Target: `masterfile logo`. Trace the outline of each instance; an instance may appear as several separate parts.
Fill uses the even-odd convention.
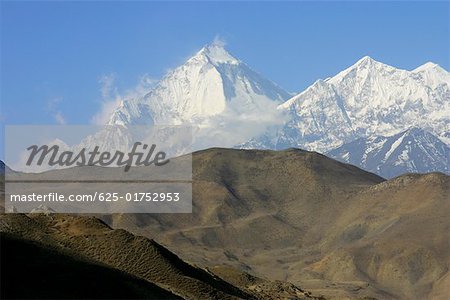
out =
[[[157,166],[161,166],[166,164],[169,162],[164,151],[159,151],[154,155],[156,144],[149,145],[139,142],[135,142],[130,152],[126,153],[119,151],[112,152],[108,151],[102,152],[99,151],[99,146],[95,146],[92,151],[87,150],[87,148],[83,148],[77,153],[70,151],[64,151],[60,152],[60,147],[56,145],[51,146],[45,145],[40,146],[36,145],[33,145],[27,148],[30,152],[26,165],[30,167],[36,158],[37,165],[41,166],[47,157],[49,166],[54,166],[58,165],[62,167],[79,166],[92,166],[96,165],[105,166],[109,166],[115,163],[119,166],[125,166],[124,170],[127,172],[133,164],[137,166],[149,166],[153,164]],[[139,151],[140,147],[143,151]]]
[[[5,206],[7,212],[31,212],[37,209],[54,212],[77,213],[190,213],[192,209],[192,131],[190,127],[184,126],[113,126],[7,126],[6,131],[6,162],[13,171],[6,173],[5,179],[6,201]]]

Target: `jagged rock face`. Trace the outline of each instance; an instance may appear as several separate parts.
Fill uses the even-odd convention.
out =
[[[381,136],[366,138],[361,138],[346,144],[331,151],[327,155],[341,161],[353,164],[387,178],[395,177],[405,173],[423,173],[437,171],[448,173],[450,162],[450,148],[435,136],[419,128],[412,128],[395,135],[387,137]]]

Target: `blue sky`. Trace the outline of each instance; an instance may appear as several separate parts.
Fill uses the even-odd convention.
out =
[[[105,96],[105,84],[121,93],[135,86],[144,74],[153,79],[159,78],[218,36],[226,41],[228,50],[253,68],[289,91],[300,91],[319,78],[325,78],[352,64],[364,55],[400,68],[412,69],[428,61],[436,62],[446,69],[450,70],[450,2],[238,2],[54,2],[1,2],[1,96],[0,117],[3,129],[4,124],[89,124],[100,109]]]

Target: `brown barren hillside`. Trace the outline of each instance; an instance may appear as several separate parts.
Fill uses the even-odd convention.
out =
[[[355,278],[364,279],[368,282],[402,299],[448,299],[450,295],[448,283],[448,263],[450,259],[450,202],[449,191],[450,181],[449,176],[436,173],[421,175],[404,175],[366,189],[354,196],[351,208],[340,215],[335,221],[335,225],[327,232],[320,248],[326,255],[306,268],[331,280],[344,279],[351,280]],[[447,280],[447,286],[442,282]]]
[[[442,281],[448,271],[449,251],[449,177],[442,174],[406,175],[388,181],[352,166],[340,163],[317,153],[293,149],[278,151],[212,149],[193,153],[193,213],[186,215],[116,215],[105,219],[114,227],[126,228],[140,234],[151,236],[189,260],[207,266],[224,263],[275,280],[286,280],[329,297],[339,299],[365,297],[375,297],[379,299],[426,299],[431,293],[442,294],[446,286]]]
[[[1,233],[1,285],[0,294],[2,299],[94,299],[98,298],[107,299],[183,299],[154,284],[126,273],[64,252],[49,246],[27,240],[20,239],[12,235]]]
[[[2,214],[0,218],[0,229],[2,242],[2,294],[8,298],[116,298],[131,299],[136,298],[151,299],[319,299],[291,284],[264,281],[264,291],[250,288],[244,285],[233,285],[210,271],[194,266],[183,261],[173,253],[152,240],[143,237],[135,236],[123,230],[113,230],[97,218],[57,214]],[[51,278],[57,274],[62,274],[56,280]],[[19,279],[25,277],[29,279],[24,283]],[[250,276],[235,269],[233,272]]]
[[[330,222],[341,209],[346,209],[342,205],[347,197],[365,187],[382,182],[382,178],[349,165],[343,164],[316,153],[294,149],[283,151],[268,151],[221,149],[212,149],[193,153],[193,214],[157,214],[115,215],[111,222],[115,226],[139,227],[157,235],[158,240],[169,244],[173,241],[190,245],[196,241],[207,247],[244,247],[248,245],[251,250],[260,247],[269,247],[282,248],[302,245],[303,241],[320,240],[318,234],[330,226]]]
[[[450,237],[449,176],[437,173],[428,174],[404,175],[388,181],[350,165],[340,163],[317,153],[293,149],[282,151],[240,150],[216,148],[193,153],[193,214],[120,214],[99,216],[111,227],[125,229],[135,234],[153,239],[185,260],[209,269],[194,272],[189,264],[189,276],[175,268],[185,280],[174,293],[189,297],[201,291],[205,297],[246,297],[257,292],[259,296],[272,294],[277,290],[306,296],[286,283],[273,283],[274,279],[293,283],[316,295],[323,295],[329,299],[449,299],[449,285]],[[150,261],[137,259],[128,252],[134,249],[145,249],[170,270],[173,266],[158,249],[155,242],[118,230],[112,230],[105,223],[96,229],[88,241],[85,237],[88,226],[78,233],[77,220],[64,221],[29,215],[18,228],[22,228],[22,234],[30,234],[42,226],[61,233],[42,236],[42,239],[54,239],[76,251],[119,269],[158,284],[165,288],[173,284],[145,267]],[[97,169],[77,168],[77,175]],[[213,281],[197,280],[205,274],[213,277]],[[107,249],[118,249],[119,257]],[[124,244],[133,246],[122,250]],[[100,248],[93,247],[91,241]],[[254,276],[265,278],[256,280]]]
[[[93,217],[79,217],[59,214],[55,215],[32,214],[28,216],[19,214],[7,214],[2,216],[2,226],[1,231],[23,239],[40,242],[48,246],[63,250],[123,271],[153,283],[184,298],[193,299],[201,298],[214,299],[249,298],[245,293],[222,280],[215,278],[205,271],[185,263],[172,253],[152,240],[142,237],[135,236],[123,230],[113,230],[101,221]]]

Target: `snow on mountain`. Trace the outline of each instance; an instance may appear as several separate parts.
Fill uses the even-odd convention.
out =
[[[270,141],[262,147],[277,149],[292,147],[298,147],[321,152],[325,152],[358,138],[382,135],[388,136],[403,131],[412,126],[420,127],[431,132],[447,143],[450,142],[448,137],[450,129],[450,73],[433,63],[427,63],[412,71],[398,69],[376,61],[366,56],[350,67],[332,77],[325,80],[319,80],[305,90],[279,106],[278,110],[288,115],[288,122],[272,133],[267,133],[260,137],[249,140],[243,147],[252,147],[252,145],[261,145],[263,141]]]
[[[221,44],[211,44],[203,48],[185,63],[172,71],[143,96],[123,101],[112,114],[108,125],[190,125],[194,126],[192,151],[214,146],[246,148],[277,149],[296,147],[326,153],[390,178],[403,172],[423,172],[437,170],[448,172],[448,145],[450,141],[450,73],[434,63],[427,63],[411,71],[394,68],[366,56],[333,77],[317,81],[302,92],[292,97],[277,85],[264,78],[225,50]],[[85,141],[89,143],[96,143],[104,137],[109,141],[104,145],[129,145],[129,137],[122,134],[103,132]],[[408,130],[411,126],[418,129]]]
[[[211,44],[203,48],[185,63],[167,74],[155,87],[142,97],[125,101],[116,109],[110,119],[109,124],[120,125],[152,124],[167,125],[191,124],[199,127],[198,137],[208,137],[200,142],[208,146],[219,145],[232,146],[262,132],[267,124],[276,123],[280,118],[276,107],[290,97],[291,95],[272,82],[264,78],[225,50],[221,44]],[[244,123],[245,127],[238,131],[236,129]]]
[[[438,138],[432,134],[419,128],[412,127],[412,128],[392,136],[372,136],[368,138],[361,138],[341,146],[327,153],[327,155],[340,161],[352,164],[364,169],[378,174],[386,178],[391,178],[406,173],[416,172],[421,173],[437,171],[445,173],[449,173],[450,163],[450,148]]]

